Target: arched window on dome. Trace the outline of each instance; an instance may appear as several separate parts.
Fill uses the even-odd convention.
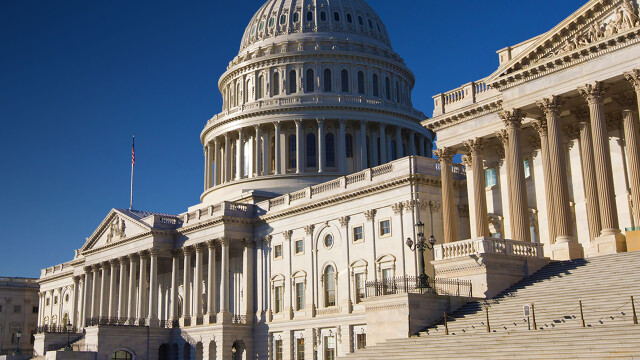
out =
[[[275,173],[276,168],[275,167],[275,152],[276,154],[275,147],[275,137],[271,137],[270,142],[270,157],[271,169],[271,173]]]
[[[260,99],[264,97],[264,77],[265,76],[261,75],[258,77],[257,86],[257,99]]]
[[[288,165],[289,169],[295,169],[297,160],[296,153],[296,137],[294,134],[290,134],[288,138],[288,159],[289,157]]]
[[[327,20],[327,15],[325,11],[322,11],[320,14],[320,20],[324,22],[325,21]]]
[[[251,85],[251,79],[247,79],[245,86],[244,97],[244,101],[245,103],[249,101],[248,99],[254,100],[253,99],[253,94],[251,95],[249,94],[250,90],[253,91],[253,89]]]
[[[385,86],[386,98],[387,100],[391,100],[391,84],[390,79],[391,78],[387,77],[385,79]]]
[[[314,72],[311,68],[306,71],[306,91],[307,93],[311,93],[315,91],[315,79]]]
[[[293,22],[296,23],[299,21],[300,14],[299,12],[295,12],[293,15]]]
[[[289,89],[289,94],[293,94],[297,93],[297,74],[295,70],[291,70],[289,73],[288,79]]]
[[[378,76],[377,74],[373,74],[372,79],[373,91],[373,95],[374,97],[378,97],[379,95],[379,89]]]
[[[346,134],[345,137],[345,151],[346,155],[344,155],[348,158],[353,158],[353,138],[351,134]]]
[[[353,22],[352,15],[349,13],[347,13],[346,16],[347,21],[350,25]]]
[[[273,96],[276,96],[280,94],[280,77],[279,72],[274,72],[273,77]]]
[[[364,22],[362,16],[358,16],[358,21],[360,26],[364,26]]]
[[[366,94],[365,93],[365,77],[363,72],[361,71],[359,71],[357,76],[358,78],[358,93],[362,95]]]
[[[396,149],[397,149],[396,145],[396,141],[394,140],[392,140],[390,144],[390,151],[391,155],[390,157],[392,161],[397,159],[397,153]]]
[[[251,141],[246,141],[244,144],[244,160],[243,158],[244,166],[244,176],[247,177],[251,172],[252,166],[251,162],[252,156],[251,157],[252,151]]]
[[[400,103],[401,101],[400,88],[399,83],[397,80],[395,84],[396,90],[396,102]]]
[[[324,92],[331,92],[332,90],[332,77],[331,70],[329,69],[325,69],[323,74],[324,80]]]
[[[325,270],[324,274],[325,292],[325,307],[330,307],[336,305],[336,282],[335,269],[330,264]]]
[[[317,151],[316,140],[316,135],[312,133],[308,133],[306,136],[306,165],[308,168],[312,168],[316,167],[316,155]]]
[[[348,93],[349,91],[349,74],[347,70],[345,69],[344,68],[341,72],[341,78],[342,92],[344,93]]]
[[[334,12],[334,20],[335,22],[339,22],[340,20],[340,14],[338,12]]]
[[[329,167],[336,167],[335,144],[335,138],[333,134],[329,133],[325,135],[325,150],[326,166]]]
[[[280,25],[285,25],[287,17],[286,14],[282,14],[280,17]]]
[[[242,86],[240,81],[238,81],[236,85],[236,90],[235,103],[235,107],[240,106],[241,102]]]
[[[308,11],[306,15],[306,19],[308,22],[312,22],[313,20],[313,13],[312,11]]]

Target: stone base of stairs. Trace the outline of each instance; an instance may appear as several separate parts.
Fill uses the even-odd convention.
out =
[[[585,255],[589,257],[622,253],[627,251],[626,239],[624,235],[620,233],[616,233],[618,234],[604,235],[596,238],[589,248],[585,251]]]

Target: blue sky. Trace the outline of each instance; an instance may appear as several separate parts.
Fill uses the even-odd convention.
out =
[[[199,201],[203,180],[203,157],[199,134],[208,119],[221,109],[221,100],[216,81],[236,54],[246,25],[264,0],[210,1],[180,1],[68,0],[62,1],[6,0],[0,2],[0,147],[2,157],[0,180],[0,217],[3,221],[0,239],[0,276],[38,276],[41,268],[72,260],[74,249],[80,248],[110,209],[128,207],[129,191],[131,133],[136,132],[136,170],[134,208],[178,214]],[[414,106],[429,115],[433,109],[432,95],[484,77],[497,67],[496,50],[518,43],[548,30],[582,5],[584,0],[509,0],[444,2],[423,0],[369,0],[370,5],[380,14],[390,34],[395,51],[401,55],[416,75],[417,83],[413,93]]]

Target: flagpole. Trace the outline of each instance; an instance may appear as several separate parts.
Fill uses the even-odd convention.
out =
[[[129,210],[132,210],[133,204],[133,177],[134,173],[135,155],[135,134],[133,134],[132,143],[132,153],[131,172],[130,193],[130,206]]]

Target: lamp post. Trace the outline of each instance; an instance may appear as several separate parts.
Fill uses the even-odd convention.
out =
[[[20,342],[22,334],[21,330],[19,328],[16,333],[17,343],[17,348],[15,352],[15,355],[21,355],[20,350]]]
[[[65,347],[64,351],[72,351],[72,348],[70,342],[70,333],[72,329],[72,325],[69,320],[65,326],[65,328],[67,335],[67,344]]]
[[[436,240],[432,233],[427,243],[427,241],[424,235],[424,224],[419,220],[415,225],[417,232],[417,241],[414,242],[411,238],[407,238],[406,245],[413,251],[418,250],[419,254],[419,265],[420,273],[418,277],[418,288],[429,288],[430,286],[428,282],[429,276],[425,273],[424,252],[426,249],[433,250],[433,246],[436,244]],[[431,225],[433,224],[431,219]],[[433,226],[431,226],[431,227],[433,231]]]
[[[231,348],[232,354],[232,360],[235,360],[236,359],[236,355],[237,349],[236,350],[236,346],[235,342],[232,346],[232,350]]]

